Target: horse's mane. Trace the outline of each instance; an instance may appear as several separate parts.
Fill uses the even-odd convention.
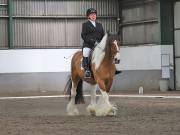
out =
[[[96,67],[94,68],[98,69],[101,63],[104,58],[105,54],[105,51],[107,43],[108,34],[106,33],[99,44],[96,46],[93,52],[92,57],[92,63],[96,63],[95,64]]]
[[[96,67],[94,68],[98,69],[106,54],[106,57],[111,58],[111,53],[110,49],[112,41],[116,39],[117,37],[117,35],[113,34],[106,33],[100,43],[96,46],[92,55],[92,63],[95,63]]]

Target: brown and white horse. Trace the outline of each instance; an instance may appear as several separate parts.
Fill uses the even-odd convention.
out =
[[[109,101],[109,92],[112,85],[114,74],[115,76],[115,66],[116,62],[119,62],[120,43],[117,37],[112,35],[106,34],[103,38],[101,42],[97,45],[92,53],[91,60],[91,69],[93,74],[92,78],[85,79],[84,76],[84,70],[81,66],[82,56],[82,51],[79,51],[74,54],[72,59],[71,62],[71,76],[68,81],[66,85],[65,90],[66,93],[70,93],[71,96],[70,101],[67,106],[67,111],[68,115],[79,115],[79,112],[76,106],[76,104],[80,103],[84,103],[84,101],[82,91],[82,82],[85,81],[91,84],[92,88],[90,94],[91,92],[91,102],[87,108],[86,108],[89,114],[92,114],[98,116],[115,115],[117,110],[116,106],[111,104]],[[97,86],[99,87],[101,94],[97,103],[96,102],[96,92]]]

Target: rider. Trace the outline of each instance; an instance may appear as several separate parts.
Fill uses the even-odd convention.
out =
[[[92,49],[93,48],[94,48],[96,43],[100,42],[105,34],[104,31],[102,24],[96,21],[97,13],[96,9],[92,8],[89,8],[86,12],[86,16],[88,20],[84,23],[82,25],[82,29],[81,36],[84,41],[82,50],[83,54],[83,61],[82,63],[85,70],[85,78],[90,78],[91,76],[91,74],[89,62],[89,56]],[[121,71],[116,71],[116,75],[117,74]]]
[[[89,56],[92,49],[93,48],[94,48],[96,42],[100,42],[104,35],[104,31],[101,23],[99,23],[96,21],[97,11],[93,8],[89,8],[86,13],[86,18],[87,16],[88,21],[82,24],[82,29],[81,36],[84,41],[83,46],[83,50],[82,48],[83,54],[83,66],[85,70],[85,78],[89,78],[91,77],[91,73],[89,63]]]

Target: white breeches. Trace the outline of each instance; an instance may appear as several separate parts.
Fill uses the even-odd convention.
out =
[[[83,57],[89,57],[91,50],[90,48],[86,47],[84,48],[83,49]]]

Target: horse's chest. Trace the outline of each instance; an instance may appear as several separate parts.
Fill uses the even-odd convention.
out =
[[[110,78],[112,76],[112,72],[109,70],[105,69],[103,70],[99,70],[97,73],[98,76],[103,79],[108,78]]]

